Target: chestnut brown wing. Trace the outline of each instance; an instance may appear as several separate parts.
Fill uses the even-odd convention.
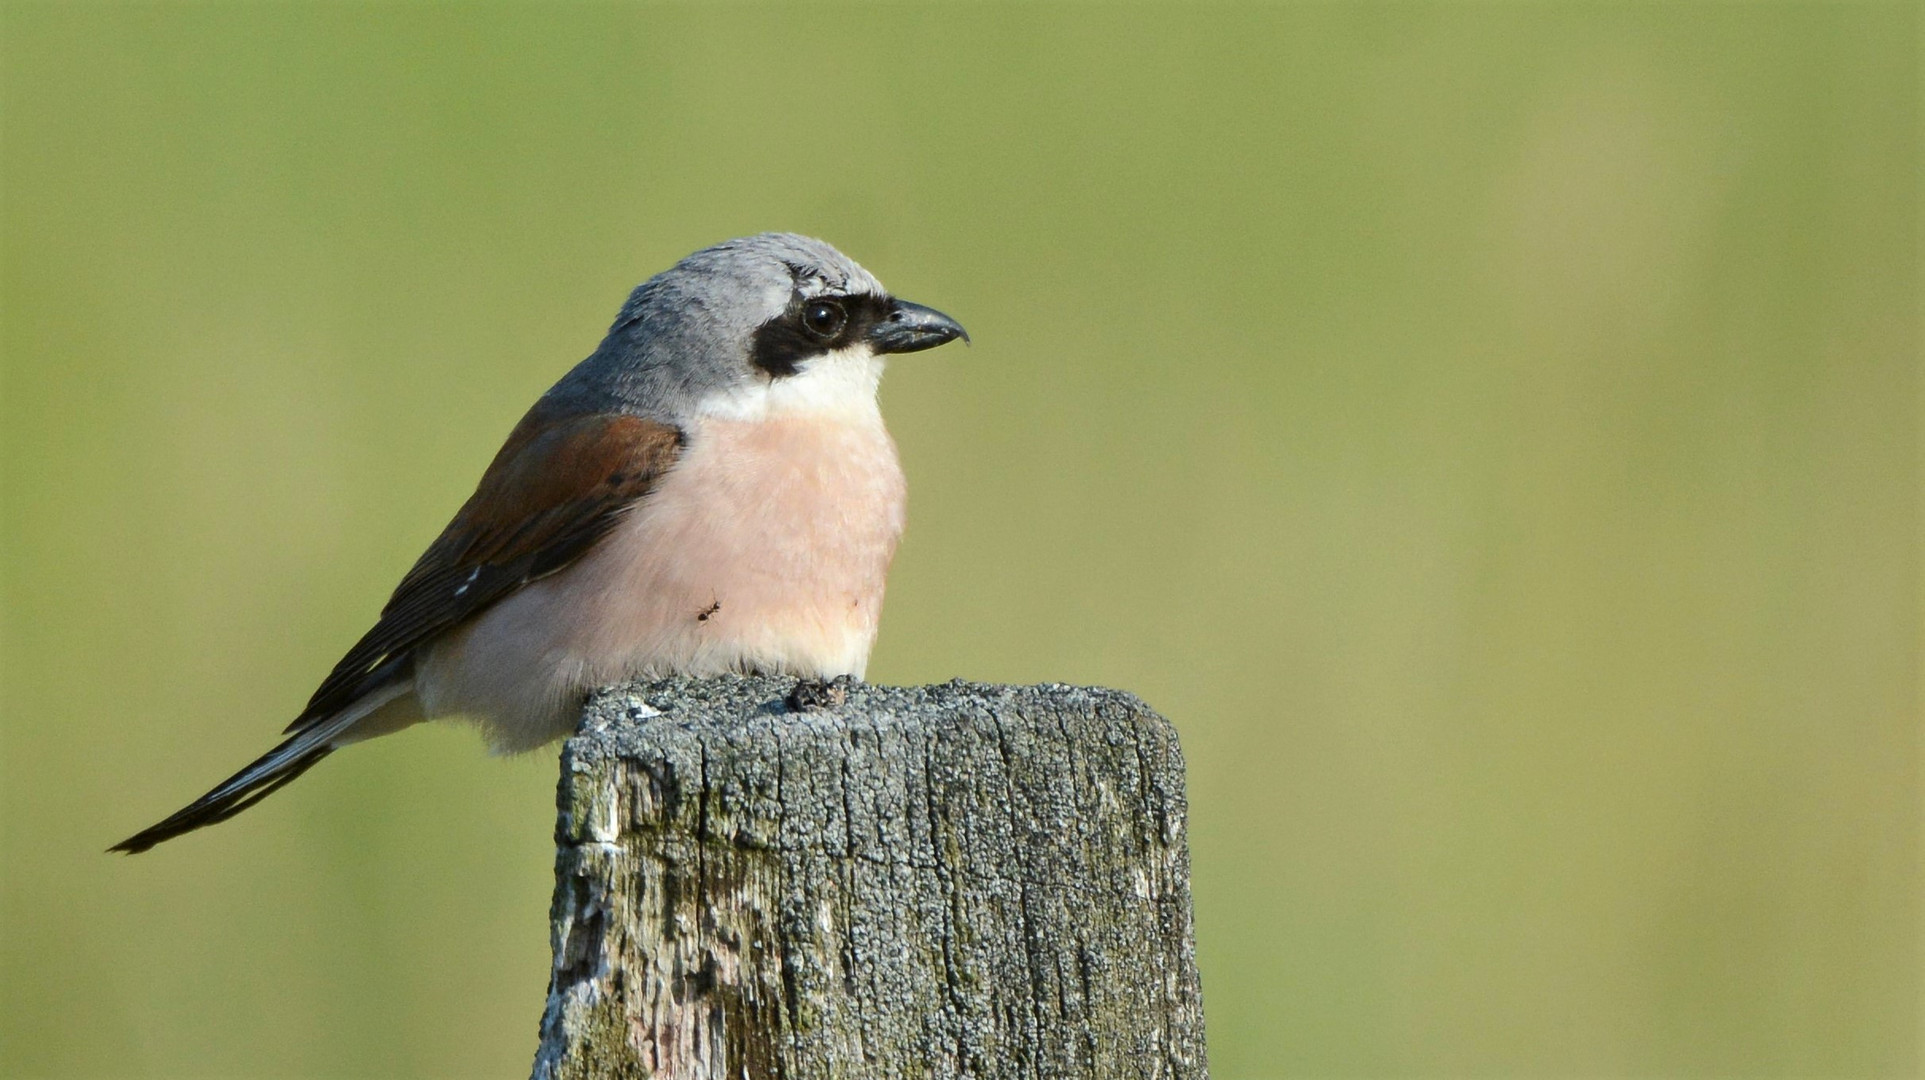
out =
[[[648,493],[678,457],[685,438],[676,427],[634,416],[602,414],[548,417],[539,406],[518,425],[482,477],[475,492],[399,584],[374,627],[341,659],[288,730],[296,731],[346,708],[365,694],[410,672],[418,648],[529,582],[566,567],[609,531],[622,514]]]

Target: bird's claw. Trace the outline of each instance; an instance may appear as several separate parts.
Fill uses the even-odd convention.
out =
[[[857,682],[853,676],[845,674],[826,680],[817,678],[800,680],[785,699],[785,704],[791,712],[812,712],[838,707],[846,703],[849,690]]]

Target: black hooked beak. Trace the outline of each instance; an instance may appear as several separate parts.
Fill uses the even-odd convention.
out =
[[[892,300],[889,315],[871,327],[867,338],[877,354],[914,352],[932,348],[960,338],[967,344],[970,339],[965,329],[950,317],[931,308],[901,300]]]

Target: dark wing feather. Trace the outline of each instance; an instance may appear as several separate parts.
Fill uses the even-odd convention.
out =
[[[465,505],[399,584],[376,624],[337,664],[287,731],[301,730],[335,713],[412,665],[414,650],[527,583],[565,567],[607,533],[624,511],[645,495],[678,457],[684,436],[672,426],[629,415],[546,416],[539,405],[515,428]]]
[[[628,508],[645,495],[678,457],[683,436],[673,427],[626,415],[552,416],[539,405],[516,428],[483,477],[475,493],[400,584],[374,627],[351,649],[322,684],[279,746],[175,814],[113,847],[112,851],[140,852],[173,837],[233,816],[303,773],[331,751],[335,740],[373,707],[393,698],[412,669],[418,648],[524,584],[566,566],[602,537]],[[388,699],[367,698],[386,689]]]

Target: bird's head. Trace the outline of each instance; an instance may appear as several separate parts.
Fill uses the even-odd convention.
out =
[[[967,335],[962,326],[942,312],[893,297],[868,271],[824,241],[792,234],[767,233],[728,241],[695,252],[634,290],[600,348],[576,372],[615,393],[626,406],[680,417],[699,413],[754,416],[786,410],[872,408],[883,357],[931,348]]]

